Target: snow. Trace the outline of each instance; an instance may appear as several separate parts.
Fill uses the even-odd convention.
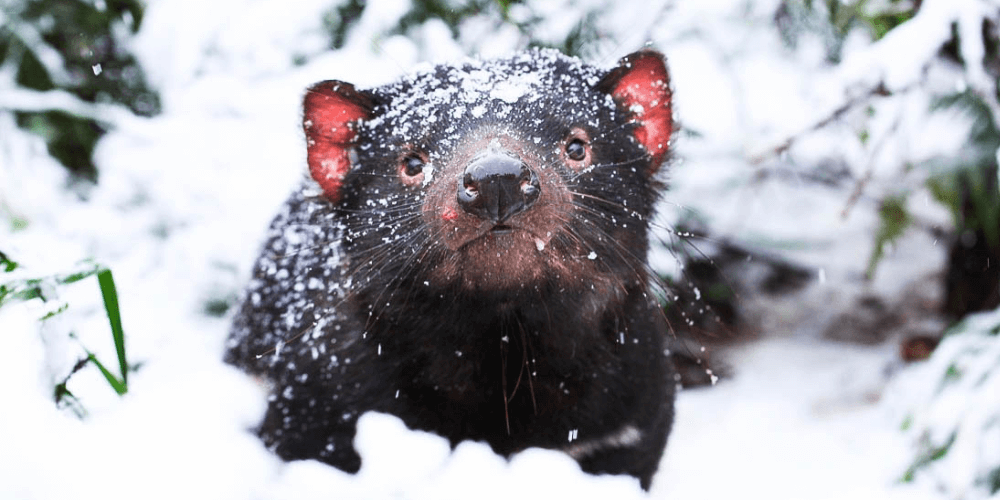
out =
[[[134,48],[164,101],[163,115],[143,120],[113,107],[84,104],[60,92],[37,93],[0,86],[0,109],[58,109],[106,119],[117,125],[95,152],[102,183],[79,195],[64,189],[66,174],[48,157],[40,140],[17,129],[8,113],[0,113],[0,208],[27,221],[25,229],[0,228],[0,248],[23,265],[17,277],[64,273],[88,257],[114,270],[131,361],[143,363],[131,376],[129,394],[119,399],[91,367],[73,376],[70,386],[89,413],[83,421],[53,405],[50,387],[76,362],[81,342],[104,361],[115,356],[94,278],[58,290],[58,298],[0,307],[0,324],[7,355],[0,365],[0,397],[5,407],[0,433],[0,498],[433,498],[646,498],[635,479],[584,475],[567,455],[530,449],[506,462],[480,443],[463,443],[453,451],[438,437],[406,430],[394,416],[363,415],[356,444],[365,465],[355,477],[314,461],[282,463],[248,431],[264,413],[266,393],[256,382],[220,361],[229,320],[203,314],[205,304],[242,291],[267,224],[306,171],[299,105],[303,89],[321,79],[342,79],[363,87],[384,84],[426,62],[459,59],[472,46],[485,56],[504,54],[524,43],[509,27],[495,30],[486,18],[462,27],[458,44],[440,21],[427,22],[413,40],[388,32],[409,7],[407,0],[373,1],[341,51],[326,51],[321,21],[331,2],[315,0],[290,6],[278,0],[200,2],[151,0]],[[849,346],[820,341],[811,333],[838,308],[869,287],[891,295],[943,266],[944,250],[923,233],[910,234],[896,245],[872,283],[859,284],[876,222],[871,204],[895,175],[901,157],[916,161],[956,149],[962,140],[963,116],[926,116],[926,95],[877,107],[884,116],[869,145],[882,136],[907,136],[911,143],[886,145],[886,161],[872,168],[874,192],[845,216],[846,192],[758,175],[803,164],[838,153],[858,158],[872,146],[859,144],[851,119],[821,132],[807,133],[782,155],[767,156],[774,145],[806,130],[881,77],[891,89],[902,90],[928,73],[923,66],[956,19],[961,30],[972,29],[985,1],[925,0],[919,16],[877,44],[851,43],[837,71],[822,65],[822,51],[806,43],[792,54],[766,28],[778,2],[678,2],[654,19],[640,3],[610,9],[606,25],[623,41],[596,60],[604,67],[649,39],[668,54],[681,126],[700,135],[678,139],[664,221],[690,211],[710,219],[721,237],[786,249],[795,260],[816,270],[818,289],[790,317],[775,321],[774,338],[720,352],[735,374],[712,387],[681,392],[668,449],[649,498],[937,499],[948,498],[926,483],[898,484],[912,457],[909,436],[899,431],[899,408],[924,396],[905,380],[923,380],[916,370],[899,370],[893,348]],[[538,2],[527,5],[545,17],[545,35],[559,40],[572,28],[568,2]],[[928,220],[948,225],[948,215],[920,195],[921,178],[912,175],[910,206]],[[532,82],[512,81],[482,91],[508,104],[527,94]],[[982,85],[983,76],[937,68],[936,78],[948,85]],[[939,401],[928,419],[953,417],[956,403]],[[67,312],[41,323],[37,319],[67,302]],[[670,257],[653,262],[661,270],[678,266]],[[42,62],[59,68],[58,54],[45,53]],[[525,15],[526,6],[513,5],[511,16]],[[948,473],[960,474],[967,463],[954,463]],[[973,47],[962,46],[963,56],[977,57]]]
[[[915,456],[923,458],[936,449],[947,446],[948,453],[914,471],[915,482],[929,484],[953,498],[989,498],[988,484],[996,484],[995,476],[1000,468],[1000,422],[995,415],[1000,403],[1000,372],[996,369],[1000,361],[1000,310],[970,316],[954,327],[955,331],[944,339],[929,362],[913,368],[911,376],[895,380],[896,389],[890,405],[904,422],[918,452]]]
[[[779,338],[759,344],[743,351],[736,367],[737,379],[722,382],[712,389],[684,392],[678,403],[679,419],[652,496],[659,498],[765,498],[936,498],[913,491],[898,491],[892,474],[901,466],[902,442],[891,427],[886,425],[884,411],[872,403],[882,391],[885,356],[879,351],[846,346],[819,345]],[[712,471],[726,480],[710,480],[705,471]]]

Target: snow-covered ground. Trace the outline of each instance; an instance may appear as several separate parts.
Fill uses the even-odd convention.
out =
[[[514,497],[643,498],[634,479],[586,476],[562,454],[532,449],[506,463],[480,444],[466,443],[452,453],[441,438],[404,430],[398,420],[378,414],[362,418],[357,443],[365,465],[356,477],[314,462],[281,463],[246,430],[262,416],[265,397],[251,381],[220,361],[229,320],[206,315],[206,304],[238,295],[271,215],[305,172],[299,105],[302,89],[322,79],[342,79],[363,87],[384,83],[423,62],[457,58],[470,47],[488,54],[509,53],[525,42],[509,30],[488,32],[471,25],[456,42],[442,22],[428,22],[413,39],[385,34],[409,5],[405,0],[373,1],[342,50],[326,52],[321,20],[331,2],[223,1],[151,1],[134,49],[163,99],[163,114],[150,120],[114,113],[115,129],[99,144],[96,159],[102,181],[82,199],[63,188],[65,172],[46,155],[42,141],[17,129],[8,114],[0,114],[0,197],[7,211],[29,222],[23,230],[0,229],[0,248],[22,265],[18,277],[66,273],[87,257],[112,268],[118,287],[130,361],[142,363],[123,399],[115,395],[92,366],[73,376],[70,387],[90,413],[84,421],[53,406],[50,387],[76,362],[80,343],[108,361],[115,356],[95,279],[60,288],[58,299],[0,308],[0,330],[7,352],[0,367],[0,498],[509,498]],[[912,370],[899,365],[895,346],[861,347],[822,341],[805,315],[822,321],[859,294],[872,290],[891,296],[943,267],[945,250],[922,233],[905,237],[888,256],[874,282],[861,283],[877,221],[872,202],[883,194],[879,179],[901,179],[920,189],[920,179],[898,175],[900,159],[913,162],[959,147],[968,124],[956,116],[928,116],[926,95],[875,105],[888,117],[870,133],[907,137],[909,146],[890,142],[871,167],[872,190],[844,217],[845,192],[758,176],[763,169],[838,154],[865,156],[849,124],[802,137],[788,152],[755,163],[750,160],[822,119],[879,75],[899,89],[924,76],[925,50],[949,35],[937,29],[979,7],[976,1],[927,0],[912,29],[873,48],[866,40],[849,39],[844,64],[833,68],[823,64],[821,40],[805,37],[795,52],[786,50],[768,24],[778,2],[681,2],[653,19],[648,2],[619,2],[604,26],[619,40],[597,63],[608,65],[649,40],[670,59],[678,116],[689,133],[679,139],[665,219],[695,211],[724,237],[787,250],[796,261],[816,270],[817,292],[764,340],[721,352],[734,374],[714,387],[684,391],[678,397],[676,426],[650,495],[655,498],[944,499],[927,485],[897,483],[913,457],[907,437],[900,432],[899,393]],[[911,209],[930,222],[948,224],[944,210],[918,196]],[[529,2],[559,33],[560,10],[571,2]],[[68,302],[68,310],[40,324],[38,318]],[[930,76],[953,86],[955,75],[942,71]]]

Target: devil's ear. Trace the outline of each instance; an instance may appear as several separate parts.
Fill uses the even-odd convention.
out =
[[[304,118],[303,123],[307,144],[307,160],[311,176],[320,185],[326,198],[335,203],[340,197],[344,178],[351,166],[351,150],[357,138],[357,122],[370,118],[374,104],[369,96],[354,89],[352,84],[331,80],[318,83],[308,89],[303,101]]]
[[[673,130],[673,123],[669,75],[663,54],[652,50],[640,50],[621,59],[618,66],[610,71],[595,87],[599,90],[611,94],[622,108],[629,113],[636,126],[634,130],[635,137],[652,157],[651,169],[654,171],[660,167],[668,151],[670,138]]]

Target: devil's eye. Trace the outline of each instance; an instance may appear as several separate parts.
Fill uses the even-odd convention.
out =
[[[421,174],[423,171],[425,164],[424,160],[420,157],[415,155],[411,155],[403,158],[402,169],[403,174],[409,177],[414,177]]]
[[[569,159],[575,161],[581,161],[585,159],[586,155],[586,146],[582,139],[574,139],[568,143],[566,147],[566,154]]]

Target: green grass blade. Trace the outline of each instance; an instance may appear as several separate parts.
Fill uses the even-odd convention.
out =
[[[0,268],[3,272],[8,273],[14,271],[18,267],[18,263],[12,260],[4,253],[0,250]]]
[[[124,380],[120,380],[111,373],[93,354],[88,352],[88,359],[98,367],[108,382],[119,395],[124,395],[127,391],[127,387]]]
[[[117,354],[121,376],[121,384],[127,388],[127,380],[128,368],[125,351],[124,338],[124,333],[122,328],[118,300],[118,296],[112,274],[110,270],[105,268],[98,272],[98,279],[113,336]],[[125,391],[119,391],[120,395]],[[102,371],[105,369],[101,367]]]
[[[93,269],[88,269],[67,275],[56,277],[56,281],[60,284],[71,284],[82,280],[95,274],[99,274],[103,268],[95,268]]]

